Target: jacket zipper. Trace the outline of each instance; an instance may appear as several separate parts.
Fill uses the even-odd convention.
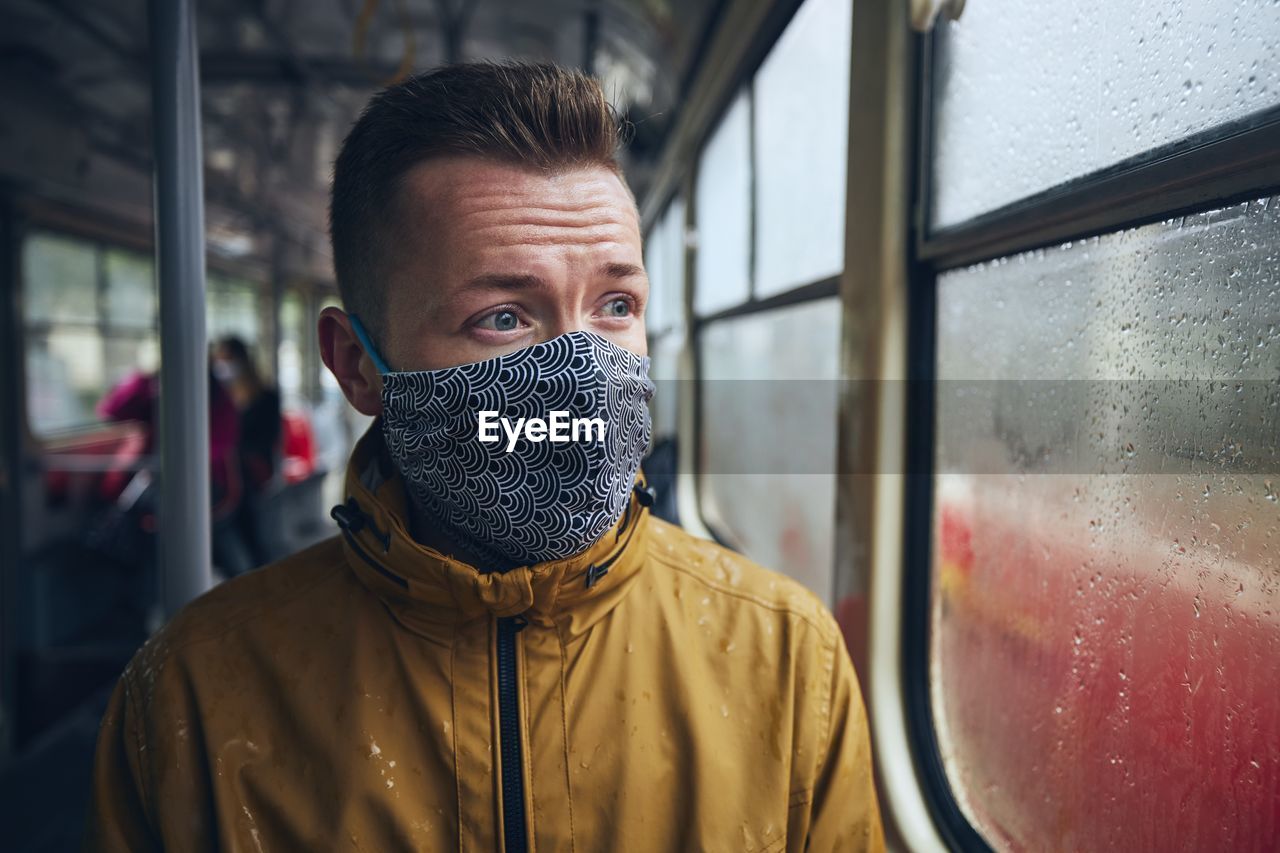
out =
[[[528,624],[521,616],[498,618],[497,623],[497,662],[503,825],[504,853],[527,853],[528,848],[524,796],[524,785],[519,716],[518,671],[516,642],[517,634]]]

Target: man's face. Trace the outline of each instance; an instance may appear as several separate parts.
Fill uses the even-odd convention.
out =
[[[643,315],[648,294],[637,211],[632,197],[618,176],[602,166],[551,174],[470,158],[430,160],[407,173],[398,202],[399,223],[388,265],[386,312],[380,344],[388,363],[396,370],[436,369],[484,360],[577,330],[590,330],[637,354],[647,354]]]

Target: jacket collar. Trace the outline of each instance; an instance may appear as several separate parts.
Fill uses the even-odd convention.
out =
[[[572,637],[584,632],[622,600],[646,560],[649,514],[636,492],[618,524],[585,552],[570,558],[515,568],[503,573],[487,572],[417,542],[408,534],[406,493],[403,482],[383,449],[380,421],[375,421],[353,450],[346,477],[346,503],[334,508],[332,514],[342,530],[347,561],[364,584],[379,595],[402,625],[445,643],[456,624],[491,615],[497,617],[521,616],[536,624],[555,626]]]

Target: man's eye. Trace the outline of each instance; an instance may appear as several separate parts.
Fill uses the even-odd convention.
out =
[[[622,298],[618,298],[607,303],[604,310],[605,315],[611,317],[625,317],[631,315],[631,306],[629,301]]]
[[[519,318],[513,311],[498,311],[481,319],[477,325],[480,327],[502,332],[516,330],[519,325]]]

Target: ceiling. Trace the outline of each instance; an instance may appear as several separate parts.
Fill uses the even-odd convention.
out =
[[[196,0],[200,52],[207,217],[211,252],[266,261],[270,254],[296,274],[329,275],[328,250],[324,219],[330,166],[343,135],[371,93],[390,81],[448,60],[522,58],[584,66],[600,77],[612,101],[633,123],[636,135],[624,161],[633,187],[642,198],[660,146],[704,38],[717,0],[296,0]],[[114,170],[150,175],[150,97],[146,0],[0,0],[6,25],[0,37],[0,77],[6,91],[0,125],[0,172],[19,184],[37,174],[53,183],[73,187],[95,169],[99,187],[121,197],[136,195],[123,174],[114,183],[103,176]],[[149,191],[132,202],[149,206]]]

